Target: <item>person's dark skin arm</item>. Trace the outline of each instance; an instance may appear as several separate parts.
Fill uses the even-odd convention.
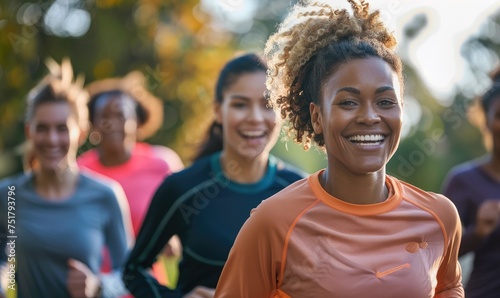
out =
[[[492,205],[492,203],[484,202],[475,212],[475,208],[472,204],[472,200],[467,197],[467,192],[464,188],[465,183],[459,178],[461,177],[451,175],[446,181],[443,188],[443,194],[453,201],[459,213],[462,224],[464,226],[459,253],[459,257],[476,250],[487,236],[495,229],[498,224],[500,217],[500,209],[498,206],[498,201]]]
[[[473,227],[473,231],[471,233],[478,240],[472,243],[476,244],[474,248],[481,243],[481,241],[489,236],[498,226],[500,222],[500,200],[491,199],[485,201],[480,205],[476,215],[476,221]]]

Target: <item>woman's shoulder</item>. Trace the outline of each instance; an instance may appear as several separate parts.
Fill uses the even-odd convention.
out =
[[[122,210],[129,210],[128,202],[124,191],[121,185],[116,181],[106,176],[90,171],[80,173],[81,182],[79,188],[81,195],[94,200],[98,200],[108,208],[115,209],[116,205]]]
[[[467,177],[478,175],[480,167],[485,162],[484,157],[480,157],[482,158],[479,158],[464,162],[456,165],[452,167],[449,171],[447,175],[447,179],[458,178],[469,178]]]
[[[90,167],[99,162],[98,154],[96,149],[91,149],[89,150],[84,152],[79,156],[77,158],[77,162],[79,166],[81,166]]]
[[[20,185],[24,183],[28,180],[31,175],[29,174],[23,173],[19,173],[11,176],[10,176],[0,179],[0,189],[8,188],[10,186],[18,187]]]
[[[137,143],[134,150],[134,154],[145,156],[152,159],[156,160],[158,162],[162,162],[166,164],[169,168],[171,172],[177,172],[183,169],[184,165],[181,159],[177,153],[173,150],[165,146],[159,145],[153,145],[146,143]]]
[[[164,183],[168,183],[170,185],[175,185],[176,187],[189,188],[199,183],[208,179],[213,178],[213,175],[210,164],[210,157],[206,157],[195,161],[190,165],[183,169],[170,175],[165,178]]]
[[[123,190],[120,184],[116,181],[106,176],[96,172],[89,170],[82,170],[80,173],[80,189],[84,190],[88,192],[95,192],[105,194],[104,198],[112,198],[116,197],[117,193],[122,194]]]
[[[442,194],[430,191],[424,190],[407,182],[402,181],[394,177],[390,177],[399,187],[404,200],[412,203],[417,207],[435,215],[442,221],[447,222],[454,226],[459,219],[457,210],[453,202],[447,197]]]
[[[7,205],[7,197],[11,197],[15,199],[16,195],[21,192],[32,192],[32,188],[27,185],[32,177],[31,173],[20,173],[0,179],[0,194],[4,199],[0,200],[0,205]]]
[[[256,209],[256,212],[265,214],[276,217],[276,216],[286,218],[291,217],[295,218],[299,214],[313,204],[318,200],[311,188],[308,179],[304,178],[305,179],[300,179],[293,182],[281,190],[270,197],[263,200]],[[280,210],[280,213],[275,211]]]

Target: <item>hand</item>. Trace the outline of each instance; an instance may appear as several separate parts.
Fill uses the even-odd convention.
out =
[[[481,204],[477,212],[476,217],[476,221],[475,234],[480,237],[483,238],[487,237],[495,230],[498,225],[500,221],[500,201],[491,199],[492,200],[487,200]]]
[[[164,247],[163,251],[163,255],[166,257],[180,257],[182,253],[182,245],[178,236],[174,234],[170,239],[166,246]]]
[[[68,266],[67,287],[71,297],[74,298],[86,298],[97,297],[100,289],[100,282],[97,276],[93,274],[91,270],[84,264],[74,259],[68,259]]]
[[[183,298],[213,298],[215,293],[215,289],[206,287],[204,286],[197,286],[190,292],[183,296]]]

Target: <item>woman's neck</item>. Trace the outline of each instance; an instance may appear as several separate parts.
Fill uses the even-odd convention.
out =
[[[320,183],[327,192],[333,196],[343,201],[354,204],[373,204],[383,202],[388,198],[389,192],[386,186],[385,181],[386,178],[385,169],[381,170],[378,172],[361,175],[356,175],[351,173],[347,174],[344,172],[327,168],[320,177]]]
[[[98,147],[97,151],[99,154],[99,159],[102,165],[110,167],[120,165],[126,163],[131,157],[131,153],[134,147],[135,146],[124,146],[120,148],[115,148],[112,150],[107,150],[101,147]]]
[[[240,183],[246,184],[255,183],[261,180],[265,174],[267,169],[269,153],[265,154],[263,153],[254,159],[247,159],[239,157],[233,156],[224,151],[221,153],[220,160],[222,169],[227,177],[233,181]]]
[[[35,173],[35,187],[38,194],[43,198],[49,201],[58,201],[66,199],[75,191],[79,175],[79,170],[77,164],[64,169],[54,170],[40,170]]]

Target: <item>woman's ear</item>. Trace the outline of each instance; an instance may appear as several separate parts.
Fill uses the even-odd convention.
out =
[[[310,108],[311,122],[314,132],[318,135],[323,133],[322,120],[321,107],[315,103],[311,102],[310,104]]]
[[[214,110],[215,120],[214,120],[217,124],[222,125],[222,108],[221,103],[217,102],[215,102],[214,105]]]

